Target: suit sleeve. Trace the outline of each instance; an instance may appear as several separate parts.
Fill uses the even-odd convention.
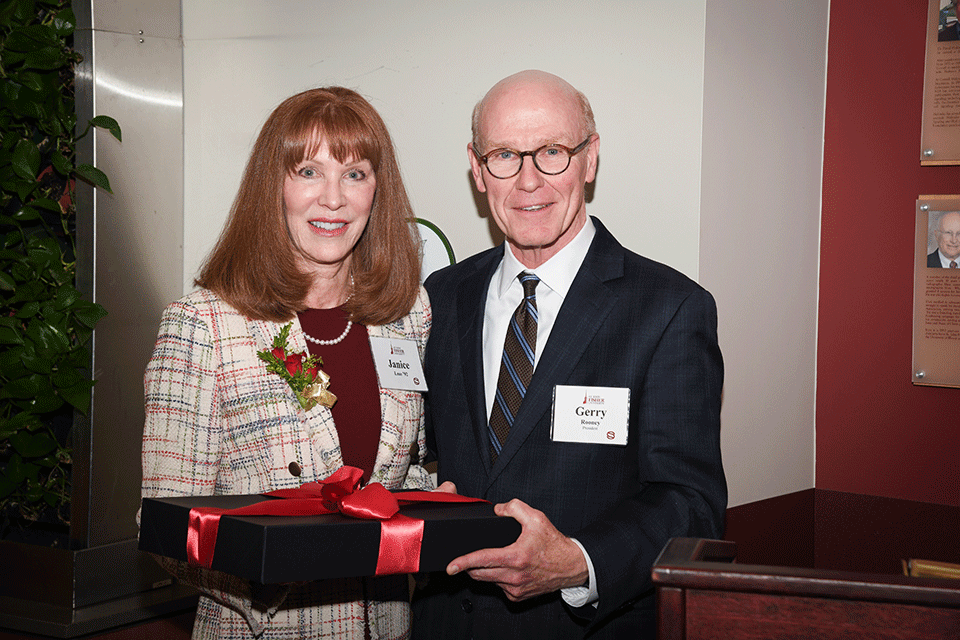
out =
[[[588,552],[597,572],[599,601],[594,621],[600,621],[620,607],[651,591],[650,568],[666,542],[673,537],[720,537],[726,503],[726,487],[720,454],[720,407],[723,373],[722,360],[718,344],[716,306],[710,294],[698,287],[678,304],[657,343],[639,387],[631,390],[631,404],[638,403],[638,428],[630,433],[638,438],[638,475],[634,491],[611,510],[607,517],[600,518],[574,535]],[[589,608],[576,610],[589,615]]]

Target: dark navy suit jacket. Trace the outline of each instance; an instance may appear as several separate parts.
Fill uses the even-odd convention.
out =
[[[927,265],[928,268],[942,268],[942,263],[939,254],[938,250],[928,254]]]
[[[491,468],[482,369],[482,326],[486,291],[505,247],[494,248],[433,274],[426,282],[433,310],[433,326],[426,350],[428,443],[438,460],[438,479],[454,481],[459,493],[500,503],[516,497],[542,511],[562,533],[580,540],[595,566],[599,598],[598,607],[569,608],[558,592],[511,604],[497,586],[473,581],[463,574],[450,578],[441,573],[430,575],[430,584],[415,597],[414,636],[420,638],[582,638],[653,637],[655,615],[650,574],[652,563],[671,536],[721,537],[727,496],[720,451],[720,405],[723,369],[717,338],[716,306],[709,293],[677,271],[625,250],[596,218],[596,236],[562,306],[511,431],[496,463]],[[549,436],[553,395],[555,384],[630,388],[628,445],[624,446],[553,442]]]
[[[954,22],[938,31],[938,41],[942,42],[947,41],[957,41],[960,37],[960,23]]]

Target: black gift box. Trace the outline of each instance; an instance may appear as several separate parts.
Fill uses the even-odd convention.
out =
[[[381,521],[357,519],[337,514],[312,516],[221,516],[211,568],[265,584],[292,582],[344,577],[371,576],[375,574],[380,546]],[[514,518],[496,516],[489,502],[469,503],[420,503],[401,507],[401,514],[425,520],[419,567],[421,571],[441,571],[456,557],[480,549],[507,546],[516,540],[522,528]],[[190,509],[198,507],[234,509],[270,499],[261,495],[199,496],[175,498],[147,498],[142,501],[139,549],[183,561],[187,560],[186,543]]]

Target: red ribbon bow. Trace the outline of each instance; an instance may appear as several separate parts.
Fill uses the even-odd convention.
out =
[[[376,575],[411,573],[418,571],[424,524],[423,520],[399,514],[400,505],[424,502],[482,502],[483,500],[442,492],[413,491],[392,493],[376,482],[359,489],[363,472],[358,468],[344,466],[323,481],[307,483],[298,488],[277,490],[264,494],[281,500],[268,500],[235,509],[200,507],[190,510],[187,540],[187,557],[190,564],[211,569],[220,517],[224,515],[237,516],[305,516],[329,514],[339,512],[346,516],[363,519],[381,520],[381,536]]]

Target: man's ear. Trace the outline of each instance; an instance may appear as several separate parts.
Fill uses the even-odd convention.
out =
[[[599,150],[599,134],[597,133],[592,134],[593,140],[589,143],[586,151],[588,159],[588,166],[585,183],[593,182],[596,176]]]
[[[471,171],[477,188],[479,192],[483,193],[487,192],[483,178],[482,166],[473,150],[472,142],[467,144],[467,152],[471,167]]]

